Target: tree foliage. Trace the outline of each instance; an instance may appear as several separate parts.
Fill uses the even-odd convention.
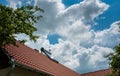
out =
[[[21,34],[23,33],[29,36],[30,40],[36,41],[35,40],[39,37],[32,34],[36,31],[37,31],[37,30],[34,25],[34,23],[36,23],[38,19],[42,18],[43,17],[39,14],[45,11],[42,10],[44,9],[39,8],[36,6],[34,7],[29,5],[20,7],[21,8],[14,9],[10,7],[5,6],[1,4],[0,5],[0,46],[4,46],[6,44],[15,44],[16,40],[15,38],[15,34]],[[36,17],[35,14],[36,12],[40,12],[39,13]]]
[[[115,45],[115,49],[114,47],[115,52],[110,54],[107,56],[109,60],[109,64],[112,71],[112,73],[107,75],[108,76],[120,76],[120,44],[116,46]],[[117,24],[120,25],[120,23]],[[120,29],[120,26],[119,27]],[[120,32],[120,31],[119,30],[119,32]]]
[[[109,64],[112,71],[112,73],[107,76],[120,76],[120,44],[113,49],[115,49],[115,53],[109,54],[109,56],[108,56],[110,61]]]

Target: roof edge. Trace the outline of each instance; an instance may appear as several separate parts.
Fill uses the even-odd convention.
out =
[[[28,70],[35,72],[44,74],[48,76],[53,76],[53,75],[39,70],[35,69],[25,65],[23,65],[19,63],[15,62],[15,65]]]
[[[80,75],[84,74],[93,73],[101,71],[110,70],[112,69],[108,68],[106,69],[104,69],[95,71],[84,73],[83,73]]]

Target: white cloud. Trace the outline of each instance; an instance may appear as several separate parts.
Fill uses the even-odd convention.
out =
[[[44,9],[45,13],[43,14],[43,18],[41,19],[37,25],[38,29],[41,31],[38,31],[45,34],[47,33],[56,31],[54,32],[58,32],[59,29],[59,33],[61,29],[59,28],[65,28],[69,27],[69,26],[77,21],[81,20],[83,24],[84,23],[87,23],[92,22],[90,23],[94,22],[94,19],[104,12],[104,11],[108,9],[109,5],[106,4],[98,0],[86,0],[78,4],[74,5],[70,6],[72,7],[66,8],[65,9],[64,3],[63,5],[62,0],[37,0],[37,1],[36,5]]]
[[[119,29],[118,24],[120,21],[116,21],[118,22],[114,22],[109,29],[107,29],[100,31],[96,32],[89,28],[85,29],[83,28],[85,27],[89,27],[82,24],[84,27],[80,26],[82,27],[80,28],[85,30],[83,31],[80,30],[78,25],[80,24],[78,22],[76,25],[78,28],[74,27],[71,26],[73,28],[72,29],[67,28],[67,30],[70,30],[72,31],[69,31],[67,37],[66,35],[66,40],[58,42],[60,43],[56,45],[58,46],[53,46],[56,47],[58,50],[59,48],[57,47],[68,48],[66,49],[59,49],[63,51],[63,54],[65,54],[65,52],[70,52],[70,54],[69,55],[65,55],[66,57],[64,58],[69,57],[75,57],[77,61],[78,63],[79,61],[79,65],[75,65],[77,66],[75,68],[74,65],[71,66],[73,66],[72,69],[74,69],[78,72],[82,72],[81,73],[85,72],[98,70],[107,68],[108,67],[107,63],[108,64],[107,60],[104,57],[104,55],[106,55],[110,53],[111,52],[113,52],[113,50],[112,50],[114,46],[118,44],[120,42],[119,35],[120,37],[120,33],[118,31]],[[62,55],[57,55],[56,59],[58,57],[62,57]],[[66,65],[67,65],[68,62],[61,62]],[[68,61],[72,60],[72,58],[69,58]],[[69,62],[68,66],[71,67],[70,63]],[[74,29],[76,29],[75,32],[76,32],[76,33],[73,32],[75,31],[73,30],[71,30]],[[77,30],[78,29],[79,29],[79,34],[78,32],[77,34]],[[86,36],[87,34],[87,36],[84,37],[84,31]],[[82,35],[84,38],[80,38]],[[76,36],[79,37],[79,38],[76,38]],[[71,62],[71,64],[74,64],[74,63]],[[56,50],[57,53],[57,50],[55,49],[52,50]],[[65,43],[67,42],[68,44]],[[68,46],[69,43],[69,48]],[[74,33],[73,35],[72,33],[73,33]],[[56,54],[55,52],[54,54]],[[80,34],[80,37],[79,36]],[[75,54],[72,54],[73,53]]]
[[[91,28],[91,23],[94,23],[94,19],[96,18],[103,13],[108,9],[109,5],[105,4],[106,3],[99,1],[101,0],[85,0],[82,2],[78,4],[73,5],[67,8],[65,8],[64,3],[63,5],[62,0],[35,0],[35,5],[36,5],[44,9],[45,13],[41,14],[43,15],[43,17],[36,25],[37,29],[38,27],[38,32],[35,33],[40,36],[36,43],[29,41],[26,44],[33,48],[41,49],[40,48],[40,47],[44,47],[47,49],[51,49],[54,57],[56,59],[61,63],[73,69],[79,73],[81,73],[95,70],[107,68],[107,62],[105,58],[103,56],[108,53],[113,52],[112,48],[117,44],[120,42],[119,38],[118,40],[119,33],[117,32],[118,30],[117,22],[113,23],[110,28],[101,31],[97,31],[97,32],[92,29]],[[58,44],[52,45],[50,44],[48,38],[47,40],[47,35],[51,33],[58,33],[61,37],[58,42]],[[16,8],[16,0],[9,0],[10,4],[11,2],[15,3],[15,6],[13,5],[14,8]],[[22,2],[23,1],[19,0],[20,1]],[[11,3],[10,7],[12,5]],[[23,36],[19,37],[20,38]]]
[[[43,17],[38,23],[37,25],[36,23],[36,25],[39,30],[38,32],[40,33],[41,31],[42,35],[44,32],[44,34],[48,34],[50,32],[56,31],[55,30],[59,25],[60,21],[57,16],[59,12],[62,12],[60,11],[64,10],[64,6],[61,2],[61,0],[38,0],[36,4],[38,6],[42,8],[42,10],[43,8],[45,12],[43,13]]]
[[[73,5],[65,10],[64,15],[64,16],[68,16],[75,19],[75,20],[78,19],[76,20],[81,20],[86,23],[91,23],[91,20],[93,23],[94,18],[98,17],[98,16],[104,12],[104,11],[108,9],[109,5],[108,5],[104,3],[99,0],[84,0],[84,1],[78,4]]]
[[[96,45],[92,46],[93,47],[86,49],[88,48],[81,48],[80,53],[78,53],[77,58],[79,57],[79,61],[77,61],[81,64],[74,70],[81,72],[82,73],[93,71],[94,71],[102,69],[105,69],[107,66],[107,62],[105,58],[104,59],[104,55],[105,55],[111,52],[113,50],[111,49],[106,47],[102,47]]]
[[[116,21],[118,22],[113,23],[110,28],[102,31],[96,32],[96,36],[94,41],[95,43],[96,44],[100,46],[112,48],[118,44],[120,43],[120,38],[119,40],[120,33],[117,31],[119,31],[119,27],[117,23],[119,23],[120,21]]]

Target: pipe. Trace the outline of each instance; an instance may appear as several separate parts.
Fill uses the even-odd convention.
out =
[[[6,76],[10,76],[15,67],[15,62],[13,58],[11,58],[9,62],[11,65],[11,67]]]

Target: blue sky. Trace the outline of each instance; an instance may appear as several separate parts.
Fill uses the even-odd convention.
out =
[[[6,0],[0,0],[0,3],[6,5],[7,4]]]
[[[48,35],[47,38],[49,40],[50,44],[54,44],[53,45],[58,43],[58,39],[62,37],[57,34],[51,34],[53,35]]]
[[[120,1],[120,0],[101,0],[110,5],[109,9],[103,14],[99,16],[101,17],[105,17],[105,19],[101,19],[99,21],[99,19],[97,20],[95,20],[99,23],[97,24],[101,26],[95,26],[94,29],[97,30],[102,30],[106,28],[109,28],[111,26],[109,25],[116,21],[120,20],[120,15],[119,17],[120,9],[120,3],[119,5]]]
[[[80,3],[80,2],[84,0],[62,0],[62,1],[65,5],[67,7],[71,6],[71,5]]]
[[[113,47],[119,44],[120,40],[119,38],[120,34],[118,31],[118,26],[120,26],[116,23],[120,23],[120,15],[119,17],[120,9],[120,0],[0,0],[0,3],[11,7],[15,9],[16,9],[18,5],[20,6],[25,5],[28,3],[34,5],[36,5],[41,8],[44,9],[43,18],[38,21],[35,25],[38,30],[35,34],[41,37],[34,43],[31,41],[29,41],[29,38],[23,35],[19,35],[18,34],[17,39],[21,39],[23,38],[28,39],[28,42],[26,42],[26,45],[32,48],[38,49],[39,50],[41,46],[47,49],[51,49],[52,54],[54,58],[60,62],[62,64],[68,67],[81,74],[81,73],[85,73],[94,71],[108,68],[108,62],[104,57],[104,55],[109,54],[109,53],[114,51]]]

